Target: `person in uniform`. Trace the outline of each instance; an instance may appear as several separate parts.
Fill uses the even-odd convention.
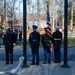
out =
[[[54,59],[55,57],[54,63],[60,63],[61,61],[61,52],[60,51],[62,38],[62,34],[59,30],[60,26],[55,26],[55,32],[53,34],[53,40],[54,40],[53,44],[54,48]]]
[[[13,63],[13,43],[15,42],[13,33],[12,33],[10,28],[8,28],[6,32],[6,34],[4,34],[3,42],[4,42],[5,47],[6,59],[6,64],[9,64],[9,60],[12,65]]]
[[[47,34],[47,28],[44,28],[45,32],[46,33],[42,35],[42,37],[41,41],[43,45],[44,53],[44,61],[45,59],[44,64],[49,63],[50,65],[51,61],[50,63],[50,56],[51,58],[50,53],[51,52],[50,47],[52,42],[52,38]]]
[[[35,56],[36,58],[36,64],[39,65],[39,52],[40,40],[40,33],[35,30],[38,28],[36,25],[31,26],[33,27],[33,32],[31,32],[29,37],[29,41],[31,44],[32,57],[32,61],[31,65],[34,65],[35,63]]]

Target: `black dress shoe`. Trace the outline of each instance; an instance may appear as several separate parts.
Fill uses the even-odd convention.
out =
[[[13,62],[10,63],[13,64]]]
[[[46,64],[48,62],[44,61],[43,64]]]
[[[36,65],[39,65],[39,63],[36,63]]]
[[[6,64],[9,64],[7,61]]]
[[[46,64],[46,62],[42,63],[45,64]]]
[[[33,63],[31,63],[31,65],[36,65]]]
[[[10,61],[11,64],[13,64],[13,61]]]
[[[61,63],[61,61],[57,62],[60,63]]]
[[[51,62],[48,62],[48,64],[51,64]]]
[[[52,62],[55,63],[59,63],[56,61]]]

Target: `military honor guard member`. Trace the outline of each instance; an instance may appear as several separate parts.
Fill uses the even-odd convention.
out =
[[[55,28],[55,32],[53,33],[53,37],[54,43],[53,41],[54,51],[54,59],[55,57],[54,62],[55,63],[60,63],[61,61],[61,52],[60,51],[62,38],[62,34],[59,30],[60,26],[57,26],[56,24]]]
[[[31,65],[34,65],[35,63],[35,56],[36,58],[36,65],[39,65],[39,52],[40,40],[40,33],[36,31],[38,27],[35,25],[31,26],[33,27],[33,32],[31,32],[29,37],[29,41],[31,45],[32,57],[32,61]]]
[[[52,42],[52,38],[47,34],[47,28],[44,28],[45,32],[46,33],[42,35],[42,37],[41,41],[43,45],[44,53],[44,64],[49,63],[50,65],[51,61],[51,57],[50,53],[51,53],[50,47]]]

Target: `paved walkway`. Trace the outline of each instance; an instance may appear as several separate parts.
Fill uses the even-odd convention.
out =
[[[62,63],[58,64],[53,63],[53,56],[52,59],[51,64],[42,64],[43,62],[43,50],[44,49],[40,48],[40,64],[38,65],[30,65],[31,63],[31,53],[30,48],[27,48],[27,54],[28,52],[27,56],[28,60],[27,64],[31,67],[26,68],[22,68],[21,71],[22,75],[75,75],[75,47],[73,46],[69,47],[68,48],[68,58],[69,56],[68,61],[68,66],[69,64],[70,68],[62,68],[61,66],[63,63],[63,47],[61,48],[62,56]],[[18,65],[19,61],[18,62],[19,57],[23,55],[22,50],[24,49],[21,47],[15,47],[14,50],[14,63],[12,64],[6,65],[5,62],[5,56],[3,55],[5,55],[4,51],[5,53],[4,48],[1,48],[0,51],[0,71],[11,71],[13,69]],[[6,75],[10,75],[8,74],[3,74]],[[14,73],[13,75],[15,75]],[[18,75],[18,72],[17,73]]]
[[[60,64],[56,64],[52,63],[51,65],[47,64],[46,65],[42,64],[41,64],[38,66],[34,65],[36,66],[30,66],[29,68],[25,69],[22,70],[22,74],[25,75],[75,75],[75,62],[69,62],[70,68],[61,68],[62,63]]]
[[[72,62],[68,62],[68,64],[70,66],[70,68],[63,68],[61,66],[63,63],[60,63],[60,64],[51,63],[51,64],[42,64],[41,62],[40,65],[30,65],[28,68],[23,68],[21,69],[21,73],[22,75],[75,75],[75,62],[72,61]],[[10,65],[7,65],[4,63],[4,61],[0,61],[0,71],[10,71],[13,69],[17,66],[18,62],[14,62],[14,64],[13,64],[12,65],[10,64]],[[9,74],[4,74],[4,75],[9,75]],[[18,71],[17,74],[18,74]],[[11,75],[11,74],[10,75]]]

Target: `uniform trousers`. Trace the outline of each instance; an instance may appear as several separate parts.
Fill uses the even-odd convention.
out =
[[[54,54],[55,60],[53,61],[57,62],[61,62],[61,57],[60,46],[54,46]]]
[[[6,58],[6,63],[9,63],[10,60],[10,63],[13,63],[13,48],[5,48]]]
[[[32,64],[35,64],[35,58],[36,60],[36,64],[39,64],[39,47],[31,47],[32,55]]]
[[[51,57],[50,54],[50,48],[44,48],[44,52],[45,62],[46,64],[46,60],[49,64],[50,62]]]

